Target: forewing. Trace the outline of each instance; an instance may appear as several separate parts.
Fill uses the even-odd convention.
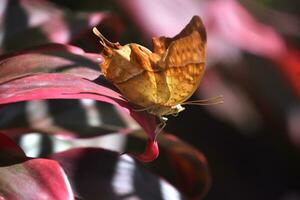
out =
[[[206,36],[205,32],[204,27],[199,17],[194,17],[191,21],[180,34],[175,37],[176,39],[173,38],[166,51],[162,56],[162,60],[158,64],[164,68],[166,80],[169,89],[170,95],[169,99],[166,104],[168,106],[173,106],[181,103],[188,99],[194,92],[198,87],[204,73],[205,68],[206,52]]]
[[[161,36],[163,37],[153,37],[152,40],[153,45],[154,53],[160,54],[160,55],[164,54],[171,43],[171,42],[175,41],[180,38],[182,38],[188,36],[194,31],[199,32],[200,35],[203,42],[206,43],[207,38],[205,28],[199,16],[193,16],[193,18],[191,20],[185,27],[181,32],[172,38]]]

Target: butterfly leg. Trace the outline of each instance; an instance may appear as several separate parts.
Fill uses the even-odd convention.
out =
[[[149,111],[150,110],[154,107],[152,106],[148,106],[150,107],[140,108],[134,109],[136,108],[132,109],[137,112]]]
[[[159,135],[160,131],[161,133],[162,131],[165,127],[166,126],[166,122],[168,119],[168,118],[160,116],[157,117],[159,118],[160,122],[157,126],[155,130],[155,138]]]
[[[133,110],[136,112],[142,112],[147,111],[151,113],[151,112],[153,108],[153,106],[148,106],[150,107],[140,108],[134,108]]]

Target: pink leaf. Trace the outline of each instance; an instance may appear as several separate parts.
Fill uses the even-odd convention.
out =
[[[179,0],[170,1],[166,0],[156,0],[144,2],[136,0],[129,1],[123,0],[117,0],[120,4],[131,17],[134,22],[139,25],[142,30],[149,36],[173,36],[178,33],[191,18],[194,15],[198,15],[202,18],[207,29],[208,41],[208,58],[213,64],[217,59],[233,61],[231,57],[236,58],[240,55],[240,51],[242,50],[268,58],[273,58],[281,54],[286,47],[283,40],[277,32],[271,27],[257,21],[238,1],[234,0],[188,1],[183,2]],[[153,10],[157,11],[158,15],[153,15]],[[189,12],[184,11],[189,10]]]
[[[0,63],[0,104],[15,103],[15,102],[46,99],[93,99],[99,101],[106,102],[121,108],[133,117],[145,130],[151,140],[154,140],[155,117],[143,112],[138,113],[133,111],[130,104],[118,93],[106,87],[94,83],[90,81],[98,77],[100,73],[98,64],[101,60],[100,55],[96,54],[84,53],[84,51],[76,47],[65,45],[52,44],[50,45],[45,45],[35,49],[28,50],[10,55],[5,56]],[[154,151],[154,158],[158,155],[158,151]],[[49,73],[58,71],[64,73]]]
[[[134,157],[139,160],[143,161],[144,162],[150,162],[154,160],[158,157],[159,151],[157,141],[154,141],[150,139],[148,139],[145,150],[143,150],[145,151],[141,154],[130,153],[128,154]]]
[[[160,155],[155,161],[145,164],[149,169],[153,170],[155,174],[157,174],[165,179],[177,188],[187,196],[191,199],[202,199],[207,193],[211,185],[211,177],[207,161],[203,153],[195,148],[179,139],[173,135],[165,133],[158,136],[158,142],[160,146]],[[140,133],[137,132],[129,135],[126,151],[136,152],[136,146],[140,143],[144,143],[145,138],[142,138]],[[135,141],[134,145],[131,145],[130,139],[131,140]]]
[[[51,42],[60,43],[67,43],[79,37],[83,34],[90,31],[92,27],[98,25],[102,20],[108,16],[106,13],[100,12],[96,12],[80,13],[69,10],[67,11],[45,0],[34,0],[30,1],[26,0],[18,0],[16,1],[1,1],[0,6],[2,8],[0,14],[0,24],[2,25],[0,34],[4,36],[4,43],[0,49],[0,51],[10,51]]]
[[[101,196],[101,199],[121,199],[125,196],[129,199],[164,199],[161,195],[167,193],[168,199],[173,199],[178,196],[183,196],[174,187],[158,176],[153,174],[148,171],[138,162],[127,155],[123,155],[121,156],[114,152],[96,148],[79,148],[53,154],[50,158],[59,162],[66,172],[70,180],[74,193],[83,199],[97,199]],[[161,185],[166,186],[162,189]],[[166,188],[170,189],[164,191]]]
[[[21,148],[5,135],[0,133],[0,199],[59,199],[63,200],[68,199],[73,199],[73,195],[68,181],[64,172],[57,162],[45,159],[28,159]]]
[[[68,181],[64,172],[57,162],[51,160],[43,159],[33,159],[22,163],[4,167],[0,167],[0,199],[54,199],[59,200],[74,199],[72,191]]]
[[[156,169],[155,172],[160,174],[181,191],[185,194],[192,199],[202,199],[206,195],[210,188],[211,184],[211,177],[207,161],[203,153],[190,145],[179,139],[176,136],[166,133],[162,136],[158,140],[162,149],[162,153],[161,157],[157,161],[153,163],[149,163],[149,165]],[[167,172],[163,171],[163,169],[159,167],[155,167],[155,164],[161,162],[161,165],[166,166],[169,173],[173,171],[173,177],[168,176]]]
[[[293,87],[294,91],[300,100],[300,52],[292,48],[289,48],[285,53],[275,59],[275,62],[278,63],[279,68],[281,69],[283,73],[286,77],[291,85]]]
[[[26,160],[26,156],[22,149],[13,141],[7,136],[1,133],[0,134],[0,166],[4,166],[5,165],[18,163],[23,161]]]
[[[121,108],[133,117],[144,129],[153,142],[155,135],[154,131],[156,126],[154,116],[140,112],[138,113],[132,110],[132,108],[127,101],[122,98],[120,94],[110,89],[105,87],[72,75],[52,73],[53,74],[39,74],[8,81],[0,85],[0,104],[15,103],[13,102],[43,99],[93,99],[99,101],[106,102]],[[157,149],[154,148],[155,152],[151,153],[153,154],[152,158],[157,157],[158,153]],[[145,153],[149,156],[149,151]]]
[[[131,107],[126,100],[123,99],[120,94],[110,89],[86,80],[71,75],[65,74],[60,74],[55,73],[51,74],[40,74],[27,77],[23,77],[18,79],[12,80],[0,85],[0,104],[12,103],[15,102],[32,100],[45,99],[92,99],[109,103],[119,107],[123,109],[129,113],[134,118],[140,123],[149,135],[151,139],[154,139],[154,132],[155,124],[150,121],[146,121],[149,119],[153,121],[153,116],[149,118],[149,115],[143,115],[140,111],[140,113],[133,111]]]
[[[98,54],[86,53],[81,49],[77,47],[68,45],[54,44],[50,44],[46,45],[40,46],[34,49],[28,50],[10,55],[5,55],[0,62],[0,83],[20,77],[46,72],[62,72],[82,77],[88,79],[92,80],[97,78],[100,74],[99,68],[98,64],[102,61],[101,56]]]

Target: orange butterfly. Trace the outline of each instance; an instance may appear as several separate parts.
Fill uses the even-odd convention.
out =
[[[118,43],[113,43],[109,41],[94,27],[93,31],[100,39],[100,43],[104,46],[103,53],[105,60],[100,66],[105,78],[115,85],[129,101],[142,107],[149,112],[156,115],[161,119],[167,119],[162,116],[171,115],[175,115],[185,109],[180,105],[191,104],[203,105],[221,103],[221,96],[205,100],[200,100],[185,102],[197,89],[205,71],[206,51],[206,33],[205,28],[201,20],[198,16],[194,16],[184,29],[177,35],[173,38],[163,37],[154,37],[152,40],[154,48],[154,52],[138,44],[132,43],[123,46]]]

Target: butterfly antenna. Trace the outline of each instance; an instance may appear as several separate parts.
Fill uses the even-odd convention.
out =
[[[115,48],[117,46],[115,45],[119,45],[116,43],[116,44],[111,42],[103,36],[99,30],[95,27],[93,29],[93,33],[100,38],[100,42],[102,46],[103,45],[105,47],[111,47]]]
[[[224,101],[223,95],[219,95],[219,96],[214,97],[202,100],[200,100],[188,101],[181,104],[182,105],[213,105],[222,104]]]

